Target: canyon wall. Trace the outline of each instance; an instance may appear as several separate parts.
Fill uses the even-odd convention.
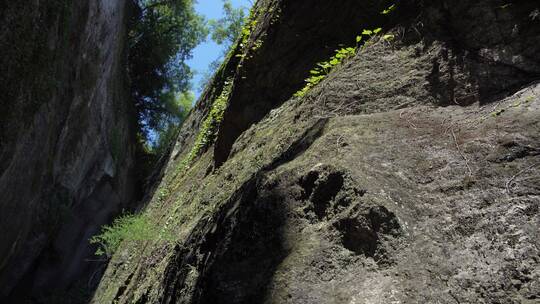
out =
[[[130,102],[125,67],[127,5],[125,0],[40,1],[7,1],[0,5],[0,34],[2,110],[0,132],[0,282],[0,301],[19,302],[22,298],[35,297],[43,301],[42,295],[61,291],[61,298],[71,304],[65,289],[85,289],[88,285],[97,284],[103,264],[93,260],[93,250],[87,241],[101,227],[133,202],[135,192],[134,165],[136,114]]]

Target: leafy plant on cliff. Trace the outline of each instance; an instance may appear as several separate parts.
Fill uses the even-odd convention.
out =
[[[396,4],[392,4],[391,6],[385,9],[380,13],[383,15],[387,15],[393,12],[396,8]]]
[[[217,135],[218,128],[222,121],[232,87],[233,83],[229,78],[225,83],[221,93],[215,100],[209,113],[203,122],[194,144],[187,156],[181,161],[180,170],[190,166],[194,159],[205,149],[214,143]]]
[[[317,67],[311,70],[310,71],[310,77],[305,80],[306,84],[302,89],[294,94],[295,97],[303,97],[310,90],[324,79],[331,71],[334,67],[342,63],[346,59],[352,57],[356,52],[356,47],[349,47],[336,50],[336,54],[327,61],[317,63]]]
[[[382,29],[381,27],[373,29],[362,29],[361,34],[356,37],[356,47],[349,47],[336,50],[336,53],[327,61],[317,63],[316,67],[310,71],[310,76],[305,81],[305,86],[294,94],[294,97],[304,97],[310,90],[327,77],[327,76],[335,67],[339,65],[345,60],[355,55],[358,48],[366,39],[364,38],[370,38],[381,33]],[[387,15],[391,13],[396,9],[396,5],[394,4],[381,12],[382,15]],[[382,35],[382,40],[389,41],[395,37],[391,34]]]
[[[382,28],[376,28],[371,30],[367,29],[362,30],[361,34],[356,37],[356,41],[357,45],[354,47],[348,47],[336,50],[336,53],[327,61],[317,63],[317,65],[314,69],[310,70],[310,76],[305,80],[306,84],[301,90],[297,91],[294,95],[296,97],[302,97],[306,95],[310,90],[327,77],[328,74],[337,66],[347,59],[352,57],[355,55],[358,48],[361,43],[366,40],[364,37],[368,37],[369,38],[380,33],[382,30]],[[386,39],[386,34],[382,39]]]
[[[117,251],[121,243],[125,241],[131,242],[152,241],[169,241],[173,238],[167,230],[167,227],[161,228],[151,221],[146,215],[142,214],[135,215],[131,214],[125,214],[115,219],[111,226],[103,226],[100,234],[94,236],[90,239],[90,243],[97,245],[97,249],[95,253],[98,256],[109,258]]]

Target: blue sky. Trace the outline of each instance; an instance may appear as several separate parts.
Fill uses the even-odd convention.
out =
[[[193,58],[186,63],[193,69],[195,73],[193,81],[193,90],[197,100],[200,95],[199,87],[201,79],[203,75],[207,70],[210,63],[218,58],[223,52],[223,46],[218,45],[215,43],[208,37],[206,41],[194,49],[193,54]],[[196,11],[209,19],[218,19],[222,17],[223,11],[223,4],[221,0],[198,0],[196,4]],[[244,7],[248,10],[252,5],[249,0],[231,0],[234,7]]]

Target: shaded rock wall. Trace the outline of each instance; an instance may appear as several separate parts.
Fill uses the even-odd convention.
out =
[[[99,277],[99,266],[91,260],[93,250],[87,241],[105,223],[129,205],[134,193],[134,111],[129,103],[124,67],[126,19],[126,0],[85,0],[81,1],[9,1],[1,4],[1,44],[2,110],[0,132],[0,231],[0,300],[11,294],[13,300],[33,294],[48,293],[72,287],[79,279],[85,287],[89,276]]]
[[[396,11],[384,18],[378,14],[388,3],[380,1],[349,1],[320,3],[324,9],[311,9],[313,1],[258,1],[255,12],[257,22],[246,44],[238,44],[182,128],[178,142],[162,182],[145,213],[174,235],[174,241],[154,240],[123,243],[109,265],[92,303],[495,303],[535,303],[539,301],[540,185],[540,85],[540,16],[538,3],[527,1],[398,1]],[[316,62],[328,57],[340,43],[349,46],[364,27],[375,28],[381,26],[392,39],[375,36],[302,98],[291,98]],[[233,80],[228,107],[218,133],[217,142],[186,167],[183,161],[190,151],[199,128],[227,79]],[[321,41],[301,34],[306,28],[321,35]]]

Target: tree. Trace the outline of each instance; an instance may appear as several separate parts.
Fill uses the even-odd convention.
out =
[[[131,84],[131,94],[139,115],[138,119],[141,131],[144,137],[148,139],[150,134],[168,129],[171,124],[179,123],[181,116],[177,98],[189,90],[192,72],[185,62],[191,57],[193,49],[204,40],[208,33],[204,18],[195,12],[193,0],[135,0],[138,10],[131,23],[128,37],[129,45],[128,68]]]
[[[159,157],[167,152],[178,135],[181,124],[187,117],[193,105],[195,96],[192,92],[184,92],[177,95],[170,110],[173,115],[167,126],[164,128],[157,130],[155,140],[152,144],[152,149],[155,155]]]
[[[227,48],[231,46],[241,34],[242,28],[245,22],[245,8],[239,8],[235,9],[232,5],[231,0],[224,0],[223,3],[224,17],[220,19],[216,20],[210,20],[209,22],[211,37],[217,44],[224,44]]]

